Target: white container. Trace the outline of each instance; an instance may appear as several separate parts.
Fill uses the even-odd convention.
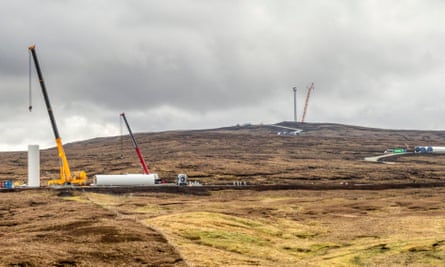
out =
[[[156,174],[126,174],[122,175],[95,175],[94,180],[94,185],[99,186],[148,186],[155,185],[159,179],[159,176]]]
[[[28,148],[28,183],[27,183],[29,187],[40,187],[40,156],[39,145],[29,145]]]

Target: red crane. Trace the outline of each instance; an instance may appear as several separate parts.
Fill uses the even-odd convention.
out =
[[[136,141],[134,137],[130,127],[126,118],[125,113],[121,113],[120,115],[123,119],[126,125],[130,136],[134,147],[139,158],[140,162],[141,165],[145,174],[150,174],[150,172],[144,159]]]
[[[304,123],[307,111],[307,107],[308,107],[309,100],[311,93],[314,88],[314,84],[313,82],[310,86],[309,88],[308,86],[307,94],[305,102],[304,110],[303,115],[301,121],[301,123]]]

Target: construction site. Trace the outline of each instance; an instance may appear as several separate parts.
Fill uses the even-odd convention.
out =
[[[293,87],[294,97],[294,120],[270,124],[249,124],[199,130],[171,131],[152,133],[133,133],[125,112],[118,115],[128,134],[63,144],[54,115],[57,110],[52,107],[34,46],[29,46],[50,121],[55,140],[55,147],[41,150],[35,145],[30,145],[28,151],[0,152],[0,243],[2,248],[0,266],[312,266],[445,266],[445,147],[444,131],[390,130],[326,123],[310,123],[306,121],[311,94],[315,89],[314,82],[308,86],[301,120],[297,119],[297,89]]]

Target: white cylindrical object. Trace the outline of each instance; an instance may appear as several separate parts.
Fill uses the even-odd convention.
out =
[[[159,180],[159,176],[156,174],[126,174],[122,175],[95,175],[94,182],[95,186],[148,186],[155,185],[156,181]]]
[[[445,147],[433,147],[435,146],[432,147],[433,153],[441,154],[445,154]]]
[[[28,148],[28,186],[31,187],[40,187],[40,156],[39,145],[29,145]]]

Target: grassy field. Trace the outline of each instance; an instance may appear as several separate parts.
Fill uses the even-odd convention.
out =
[[[424,266],[445,266],[445,189],[423,189],[419,190],[350,191],[278,191],[262,192],[240,191],[225,191],[213,192],[211,196],[180,196],[165,194],[144,194],[128,196],[108,196],[93,194],[87,194],[91,201],[117,213],[129,216],[162,233],[179,252],[190,266],[247,266],[251,265],[270,266]]]
[[[30,191],[18,193],[3,193],[0,205],[0,244],[3,252],[0,256],[0,266],[236,266],[445,266],[445,189],[430,188],[374,191],[262,191],[217,191],[205,196],[182,195],[164,193],[137,193],[122,195],[114,195],[76,192],[71,196],[58,196],[57,192],[45,191]]]
[[[375,191],[343,190],[317,191],[313,190],[267,191],[233,190],[214,191],[207,195],[170,194],[166,193],[133,193],[118,195],[75,192],[71,195],[59,195],[59,191],[35,190],[12,193],[0,192],[0,266],[266,266],[445,266],[445,188],[425,188]],[[445,156],[416,155],[392,159],[397,164],[376,164],[363,161],[364,157],[380,154],[387,148],[404,147],[412,149],[417,145],[443,146],[445,134],[440,131],[396,131],[328,124],[284,125],[302,127],[305,131],[301,136],[277,136],[277,129],[269,126],[230,127],[212,130],[137,134],[136,137],[152,170],[168,181],[173,183],[176,173],[187,173],[190,179],[205,184],[231,184],[235,181],[246,181],[250,184],[337,184],[428,183],[445,181]],[[94,139],[65,145],[65,149],[73,171],[85,170],[91,179],[96,173],[140,173],[138,160],[126,136],[127,146],[120,147],[120,137]],[[6,152],[0,154],[0,178],[26,183],[26,152]],[[58,176],[57,153],[54,148],[41,151],[42,184]]]

